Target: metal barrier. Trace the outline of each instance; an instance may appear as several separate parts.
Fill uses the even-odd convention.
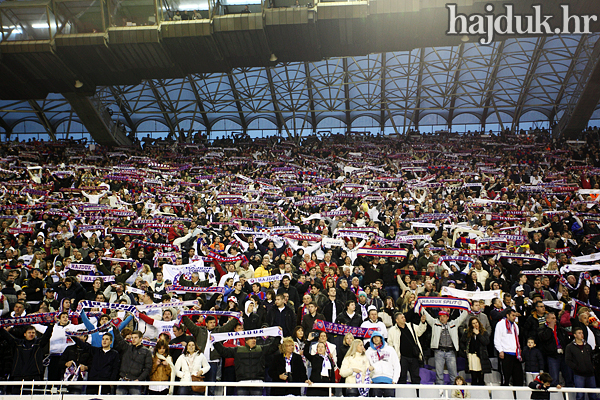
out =
[[[458,389],[469,390],[472,399],[529,399],[533,391],[529,387],[495,386],[418,385],[400,385],[378,384],[365,385],[340,383],[336,384],[279,383],[267,382],[194,382],[194,385],[205,385],[207,389],[202,396],[212,399],[222,400],[232,396],[208,394],[208,387],[225,388],[233,387],[284,388],[296,387],[305,388],[328,388],[329,397],[336,397],[336,392],[340,393],[341,389],[360,388],[396,389],[396,398],[409,399],[450,399],[452,391]],[[103,386],[146,386],[171,385],[175,387],[186,386],[191,386],[193,382],[144,381],[142,382],[132,381],[21,381],[0,381],[0,387],[17,387],[17,394],[0,396],[0,400],[19,399],[37,396],[60,396],[75,400],[83,399],[88,400],[97,396],[102,399],[112,399],[123,398],[118,395],[100,395]],[[551,400],[567,400],[574,399],[576,393],[594,393],[600,396],[600,389],[585,389],[568,387],[559,389],[550,388]],[[98,393],[88,393],[84,395],[68,394],[66,389],[70,386],[98,386]],[[270,400],[281,399],[281,396],[262,396]],[[164,396],[157,396],[149,395],[150,400],[164,398]]]

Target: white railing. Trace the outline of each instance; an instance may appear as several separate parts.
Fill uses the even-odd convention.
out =
[[[454,389],[465,389],[470,391],[471,399],[513,399],[513,391],[516,399],[529,399],[532,391],[529,387],[497,386],[485,386],[425,385],[396,385],[380,384],[362,385],[341,383],[337,384],[278,383],[270,382],[198,382],[122,381],[77,381],[73,382],[61,381],[0,381],[0,387],[5,387],[15,394],[0,396],[0,399],[15,399],[30,398],[40,395],[67,397],[74,400],[83,399],[87,400],[98,395],[102,399],[116,399],[123,396],[111,395],[100,395],[103,386],[144,386],[171,385],[175,387],[184,386],[201,385],[207,387],[203,397],[212,399],[221,400],[227,397],[223,395],[209,395],[208,387],[225,388],[233,387],[256,388],[297,388],[328,388],[329,397],[334,397],[341,394],[341,389],[360,388],[396,389],[396,398],[409,399],[449,399]],[[560,389],[550,388],[551,400],[567,400],[574,399],[576,393],[594,393],[600,396],[600,389],[586,389],[569,387]],[[88,393],[84,395],[68,394],[66,389],[70,386],[98,386],[98,393]],[[270,400],[281,399],[281,396],[263,396]],[[150,396],[151,400],[163,398],[165,396]]]

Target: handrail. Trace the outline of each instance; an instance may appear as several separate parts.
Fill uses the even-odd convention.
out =
[[[209,382],[197,382],[196,385],[211,387],[263,387],[276,388],[281,387],[292,388],[326,388],[330,389],[343,388],[349,389],[354,388],[397,389],[429,389],[444,390],[467,389],[473,391],[511,391],[532,392],[533,390],[526,386],[481,386],[437,385],[415,384],[371,384],[327,383],[314,383],[310,385],[304,382],[300,383],[288,382],[283,383],[273,382]],[[0,386],[21,386],[25,388],[31,387],[50,386],[157,386],[163,385],[170,386],[190,386],[193,382],[147,381],[49,381],[42,380],[38,381],[0,381]],[[569,387],[562,387],[561,389],[549,388],[549,392],[568,393],[600,393],[600,389],[579,388]]]

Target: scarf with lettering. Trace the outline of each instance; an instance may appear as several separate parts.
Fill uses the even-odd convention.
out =
[[[449,296],[457,298],[473,300],[491,300],[497,298],[501,298],[501,290],[479,291],[473,291],[461,290],[453,288],[446,286],[441,288],[440,294],[445,296]]]
[[[464,299],[455,298],[439,297],[420,297],[415,304],[415,311],[420,315],[423,308],[447,308],[470,311],[470,304],[468,300]]]
[[[223,316],[228,317],[232,317],[236,319],[241,322],[242,320],[242,312],[224,311],[216,311],[190,310],[184,310],[180,315],[180,317],[185,316],[195,315],[208,316],[222,317]]]
[[[0,327],[9,326],[34,325],[32,324],[50,324],[55,322],[55,316],[59,313],[55,312],[50,313],[44,313],[28,315],[22,317],[8,318],[0,319]]]
[[[379,330],[379,328],[364,328],[332,323],[322,320],[316,319],[313,325],[313,329],[316,330],[342,336],[351,333],[355,337],[359,337],[369,339],[374,332]]]
[[[269,337],[283,337],[282,331],[280,327],[267,327],[267,328],[245,331],[234,332],[220,333],[210,333],[210,340],[211,344],[224,341],[231,339],[250,338],[260,337],[264,338]]]
[[[177,293],[217,293],[224,294],[226,289],[225,287],[217,287],[213,286],[209,287],[184,286],[174,285],[169,285],[171,286],[166,286],[165,291],[168,293],[174,292]]]

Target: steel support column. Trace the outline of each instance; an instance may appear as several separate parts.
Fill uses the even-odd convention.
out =
[[[113,86],[109,86],[109,89],[114,97],[121,112],[129,127],[135,135],[136,128],[131,118],[129,113],[128,106],[122,98],[120,93]]]
[[[236,107],[240,118],[240,122],[242,126],[243,132],[246,133],[247,131],[247,125],[241,104],[241,102],[240,97],[234,82],[233,77],[231,72],[230,72],[228,73],[227,74],[228,78],[232,91],[234,95]]]
[[[453,79],[453,85],[451,91],[449,95],[450,99],[450,103],[448,119],[448,130],[451,131],[452,129],[452,122],[454,117],[457,94],[459,83],[461,68],[463,61],[464,50],[465,44],[461,43],[458,49],[458,57],[456,65],[457,65],[455,73]]]
[[[347,58],[343,58],[343,82],[344,88],[345,108],[346,126],[346,130],[348,133],[351,132],[351,120],[350,103],[349,86],[348,65]]]
[[[190,75],[187,76],[193,91],[196,102],[202,116],[206,129],[207,133],[210,134],[211,127],[209,119],[206,111],[204,107],[197,88],[194,81]]]
[[[165,106],[157,89],[156,86],[152,80],[146,80],[155,98],[167,125],[169,129],[170,133],[174,139],[177,139],[177,132],[175,128],[176,125],[172,121],[168,111]]]
[[[278,131],[281,133],[285,125],[283,117],[276,98],[276,94],[272,78],[271,67],[267,67],[265,68],[267,75],[271,97],[272,102],[275,113],[277,124]],[[292,138],[296,134],[292,135],[286,125],[285,126],[288,137]]]
[[[481,122],[482,126],[482,130],[485,131],[486,122],[492,102],[493,94],[493,90],[495,86],[500,65],[502,60],[503,52],[505,45],[505,40],[499,42],[495,61],[494,66],[484,89],[485,101],[483,107],[482,120]]]
[[[417,80],[417,93],[416,106],[411,119],[414,126],[418,131],[419,126],[420,114],[422,86],[422,81],[424,70],[424,50],[423,47],[420,52],[419,70]]]
[[[526,100],[532,83],[535,78],[536,71],[542,54],[543,54],[543,49],[546,42],[546,36],[542,36],[538,38],[535,49],[530,62],[528,68],[519,96],[511,128],[511,132],[514,133],[522,115]]]
[[[310,75],[309,67],[308,62],[304,62],[305,73],[307,81],[307,89],[309,97],[309,104],[311,116],[312,127],[313,133],[317,133],[317,124],[314,101],[312,85],[312,79]]]
[[[39,105],[36,100],[28,100],[28,102],[32,108],[38,119],[52,140],[55,141],[56,139],[56,131],[48,119],[45,115],[42,109]]]

